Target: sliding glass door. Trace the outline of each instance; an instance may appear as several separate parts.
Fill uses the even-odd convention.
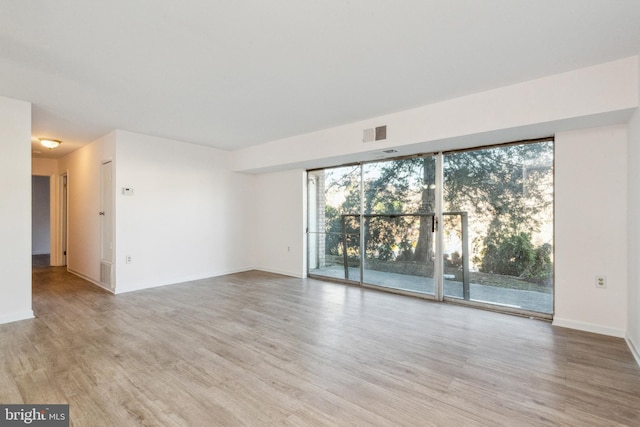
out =
[[[424,155],[310,171],[308,175],[309,203],[308,238],[309,274],[420,295],[424,297],[495,306],[503,309],[548,314],[553,313],[553,140],[544,140],[533,143],[515,144],[472,150]]]

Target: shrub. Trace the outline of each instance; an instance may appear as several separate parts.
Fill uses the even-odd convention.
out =
[[[483,272],[541,280],[545,280],[550,278],[552,273],[552,264],[551,260],[552,246],[546,243],[536,248],[532,244],[530,235],[526,233],[518,233],[520,234],[511,235],[501,239],[495,238],[487,238],[485,250],[483,250],[480,270]]]

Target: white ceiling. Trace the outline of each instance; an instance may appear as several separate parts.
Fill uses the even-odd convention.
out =
[[[102,2],[79,0],[0,0],[0,95],[33,102],[33,136],[63,139],[62,147],[39,156],[60,156],[117,128],[227,149],[234,149],[369,118],[475,92],[629,56],[640,54],[640,0],[379,0],[114,0]]]

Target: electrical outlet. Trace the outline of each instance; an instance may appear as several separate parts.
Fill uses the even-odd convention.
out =
[[[595,287],[598,288],[603,288],[601,289],[607,288],[607,285],[606,276],[595,276]]]
[[[132,263],[132,256],[130,255],[126,255],[125,260],[126,264],[128,264]]]

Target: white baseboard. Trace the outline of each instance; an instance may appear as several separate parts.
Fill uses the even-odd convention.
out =
[[[638,365],[640,366],[640,352],[638,351],[638,347],[636,346],[631,338],[628,334],[625,338],[626,341],[628,346]]]
[[[252,269],[255,270],[266,272],[283,275],[292,277],[297,278],[305,278],[306,276],[307,275],[303,275],[299,272],[294,272],[275,269],[265,268],[260,267],[256,267]]]
[[[596,324],[565,319],[554,317],[552,324],[555,326],[563,327],[589,332],[621,338],[625,338],[626,332],[624,329],[613,328]]]
[[[33,311],[34,310],[28,310],[23,312],[13,313],[8,315],[4,315],[0,316],[0,324],[9,323],[23,320],[32,319],[35,317]]]
[[[33,254],[31,255],[50,255],[50,251],[35,251],[31,253]]]

